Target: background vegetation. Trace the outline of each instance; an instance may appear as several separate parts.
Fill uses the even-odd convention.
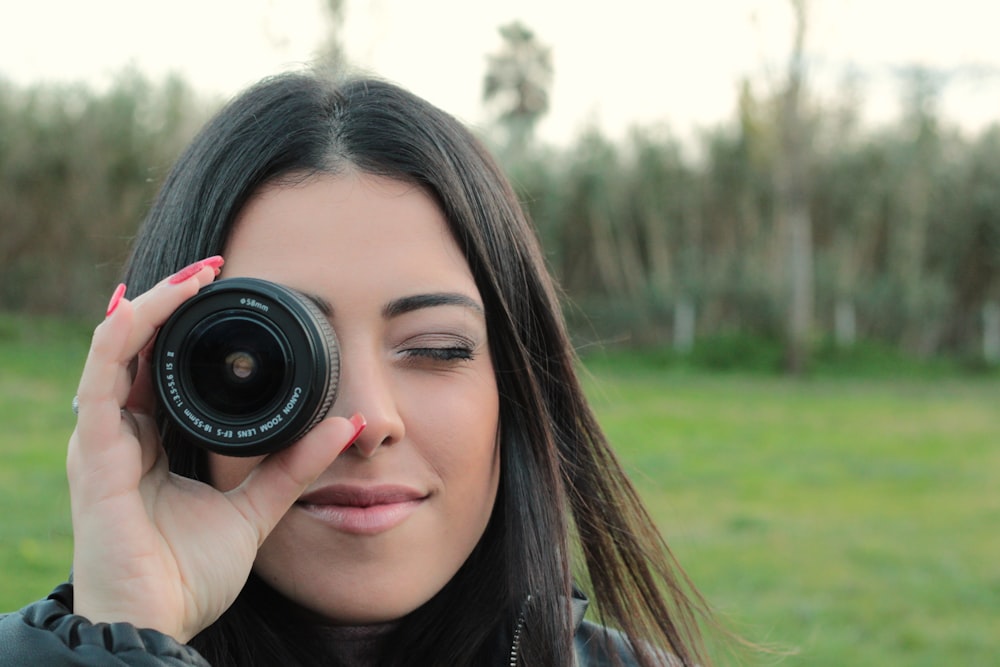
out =
[[[489,59],[483,82],[484,103],[496,112],[496,125],[483,130],[514,179],[536,221],[553,270],[565,288],[570,316],[581,339],[690,352],[697,342],[740,337],[773,342],[782,348],[778,365],[801,373],[823,345],[847,349],[864,340],[920,357],[950,356],[977,367],[1000,364],[1000,124],[972,136],[962,133],[937,111],[943,81],[928,70],[912,69],[901,78],[905,114],[896,125],[874,129],[859,123],[860,98],[848,82],[835,102],[811,95],[802,52],[807,15],[802,10],[785,78],[766,90],[746,82],[731,121],[684,142],[660,127],[635,127],[627,139],[615,142],[592,128],[566,147],[543,146],[532,140],[534,125],[546,113],[553,76],[550,48],[519,22],[501,28],[504,46]],[[171,161],[220,101],[197,98],[182,80],[154,81],[127,69],[108,90],[93,90],[82,84],[17,86],[0,81],[0,311],[75,315],[99,312],[137,226]],[[343,61],[334,34],[323,52],[326,65]],[[340,0],[329,0],[331,16],[340,17]]]
[[[39,84],[23,88],[0,80],[0,311],[72,315],[97,312],[110,284],[112,289],[129,242],[172,161],[208,114],[206,100],[197,100],[184,82],[176,79],[156,83],[136,71],[125,70],[109,90],[96,91],[83,84]]]

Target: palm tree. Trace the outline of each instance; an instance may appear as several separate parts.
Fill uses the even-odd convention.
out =
[[[508,146],[514,152],[521,152],[530,141],[537,123],[549,109],[549,92],[553,78],[551,49],[539,43],[533,31],[520,22],[516,21],[498,28],[504,44],[498,52],[488,56],[488,65],[483,87],[483,101],[496,109],[498,123],[506,130]]]

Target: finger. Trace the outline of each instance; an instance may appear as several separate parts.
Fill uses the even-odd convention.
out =
[[[203,260],[162,281],[146,292],[133,300],[133,305],[137,313],[136,324],[127,341],[126,348],[130,353],[129,358],[134,357],[149,344],[158,329],[182,303],[193,296],[203,287],[211,283],[218,274],[222,261],[221,257]],[[201,266],[192,271],[199,263]],[[178,282],[177,277],[184,278]]]
[[[259,546],[300,495],[333,461],[339,454],[352,444],[365,425],[364,419],[359,413],[349,420],[341,417],[325,419],[298,443],[266,458],[247,478],[242,484],[228,493],[231,502],[257,532]]]
[[[129,435],[137,440],[140,438],[140,426],[135,415],[127,409],[123,408],[119,410],[120,420],[119,429],[124,434]]]
[[[145,354],[141,353],[136,359],[135,367],[136,371],[128,394],[124,402],[124,406],[133,413],[147,415],[155,415],[156,400],[152,382],[152,368],[148,358]]]
[[[134,318],[134,311],[130,302],[124,298],[113,314],[96,328],[81,376],[78,392],[78,402],[77,433],[86,455],[94,455],[113,442],[119,431],[122,387],[128,383],[127,358],[124,349]]]
[[[155,419],[152,415],[135,413],[124,407],[121,412],[122,416],[122,428],[123,433],[133,434],[139,445],[139,450],[141,458],[140,465],[140,473],[145,476],[161,458],[165,458],[166,454],[160,443],[159,432]]]
[[[98,327],[82,374],[79,392],[79,410],[76,429],[70,439],[67,455],[67,469],[74,506],[88,506],[104,498],[120,495],[136,488],[141,478],[152,466],[159,450],[158,439],[148,437],[152,424],[144,429],[134,415],[120,407],[122,400],[120,387],[127,386],[130,377],[128,363],[118,360],[135,315],[131,303],[123,301],[114,313]]]
[[[83,395],[93,390],[103,399],[110,385],[119,400],[117,405],[122,406],[130,390],[134,373],[129,371],[129,366],[141,350],[151,342],[156,331],[177,308],[215,278],[223,261],[220,256],[197,262],[171,277],[163,280],[147,292],[133,299],[121,299],[117,308],[95,332],[95,340],[85,370],[91,370],[91,377],[84,376],[81,380],[80,403],[81,409],[85,402]],[[125,339],[121,340],[118,336],[101,336],[102,328],[121,333],[110,324],[127,320],[130,325]],[[119,367],[125,367],[125,374],[119,373]],[[98,383],[91,387],[91,381]]]
[[[96,329],[82,375],[78,391],[78,425],[79,441],[90,455],[95,455],[113,443],[121,420],[118,410],[125,405],[132,390],[133,382],[129,367],[135,357],[152,339],[157,329],[178,306],[214,279],[222,262],[221,258],[210,258],[194,265],[163,281],[147,292],[132,300],[122,298],[115,309]]]

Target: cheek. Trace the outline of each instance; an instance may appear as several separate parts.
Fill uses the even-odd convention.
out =
[[[445,495],[452,514],[464,516],[465,524],[476,530],[485,525],[485,519],[491,512],[499,480],[498,401],[496,389],[491,377],[487,375],[478,385],[466,386],[463,391],[427,393],[436,397],[434,401],[421,400],[418,406],[419,417],[410,421],[413,439],[431,467],[436,471],[442,482]]]
[[[499,481],[500,456],[495,429],[489,433],[478,433],[479,438],[469,437],[463,438],[461,433],[456,433],[454,438],[439,438],[436,445],[424,447],[425,461],[434,469],[440,480],[448,513],[455,519],[461,518],[463,526],[469,526],[472,532],[485,525],[485,520],[491,512]]]
[[[213,453],[208,453],[208,466],[211,477],[211,484],[221,491],[228,491],[240,485],[264,457],[228,457]]]
[[[491,368],[487,365],[465,382],[453,382],[446,376],[400,382],[397,399],[408,434],[415,443],[440,463],[449,466],[463,466],[474,461],[483,461],[492,458],[497,440],[499,399]]]

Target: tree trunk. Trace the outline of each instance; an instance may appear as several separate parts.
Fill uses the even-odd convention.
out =
[[[790,59],[787,85],[783,99],[781,137],[781,163],[778,175],[779,205],[788,240],[787,253],[789,289],[788,293],[786,367],[789,373],[797,376],[807,368],[813,317],[814,265],[813,253],[812,225],[807,196],[807,144],[801,106],[804,72],[803,53],[806,24],[805,0],[792,0],[795,17],[794,45]]]
[[[695,306],[689,298],[681,297],[676,302],[674,308],[674,318],[673,347],[676,352],[686,354],[692,350],[695,338],[696,318]]]
[[[989,301],[983,307],[983,355],[986,362],[991,365],[1000,364],[1000,304],[994,301]]]
[[[838,348],[846,349],[853,346],[856,341],[856,310],[853,302],[847,298],[841,298],[836,303],[834,315],[834,321],[835,343]]]

